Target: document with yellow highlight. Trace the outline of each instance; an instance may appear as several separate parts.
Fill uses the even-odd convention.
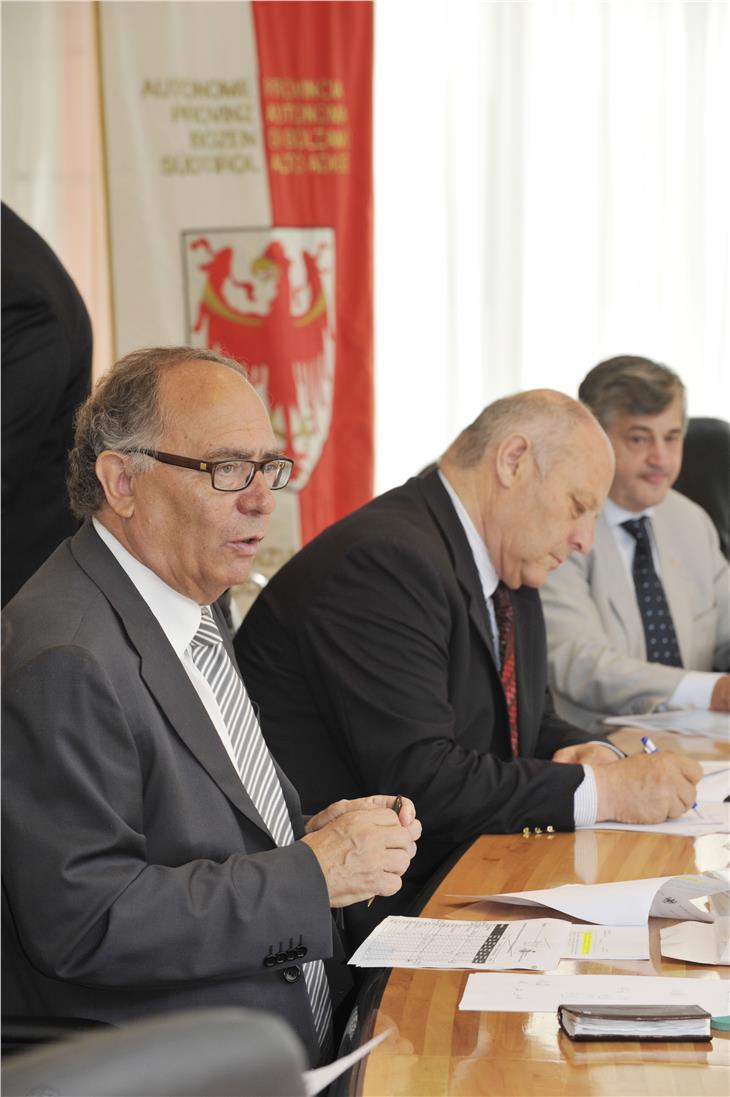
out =
[[[644,926],[611,926],[588,924],[572,924],[563,953],[563,959],[587,960],[597,961],[606,960],[646,960],[650,959],[648,927]]]

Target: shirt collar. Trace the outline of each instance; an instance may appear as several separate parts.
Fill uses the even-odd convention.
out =
[[[446,477],[438,469],[438,474],[454,506],[457,515],[463,527],[476,564],[485,598],[490,598],[494,593],[499,581],[499,577],[491,561],[486,545],[478,532],[460,498]]]
[[[92,518],[94,529],[128,576],[162,628],[177,655],[181,657],[198,629],[201,617],[200,606],[193,600],[181,594],[167,584],[154,572],[134,557],[106,527],[96,519]]]
[[[621,507],[608,497],[604,504],[603,511],[603,515],[609,527],[613,527],[620,526],[624,521],[638,519],[645,516],[651,518],[653,515],[653,508],[650,507],[640,512],[630,512]]]

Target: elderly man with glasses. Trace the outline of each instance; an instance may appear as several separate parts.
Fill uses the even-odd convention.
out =
[[[383,795],[340,801],[304,824],[296,791],[270,757],[215,602],[226,588],[247,578],[275,503],[271,492],[286,485],[293,462],[279,454],[266,410],[238,364],[206,350],[168,348],[131,353],[106,375],[79,413],[68,481],[72,508],[85,523],[22,588],[5,612],[3,779],[4,1006],[6,1013],[79,1017],[118,1022],[149,1013],[213,1005],[255,1006],[280,1013],[296,1029],[314,1062],[331,1054],[334,1013],[350,985],[330,909],[398,890],[421,831],[411,800]]]

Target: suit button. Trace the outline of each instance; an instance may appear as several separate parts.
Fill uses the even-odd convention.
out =
[[[295,983],[300,979],[302,972],[300,967],[296,965],[292,965],[292,966],[285,968],[282,973],[282,977],[287,983],[291,984]]]
[[[304,958],[307,954],[307,949],[305,946],[301,945],[296,948],[296,957],[300,959]]]
[[[282,951],[277,953],[275,959],[276,964],[279,965],[283,964],[287,962],[287,956],[286,952]]]
[[[263,961],[263,965],[268,968],[268,967],[272,967],[276,965],[276,958],[270,954],[265,957]]]

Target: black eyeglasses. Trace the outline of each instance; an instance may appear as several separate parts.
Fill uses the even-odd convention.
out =
[[[268,487],[272,490],[284,488],[289,481],[293,467],[293,461],[285,457],[271,458],[259,461],[247,459],[231,459],[215,461],[208,461],[189,458],[145,448],[139,448],[129,452],[141,453],[163,463],[209,473],[213,489],[225,492],[234,492],[243,490],[251,484],[257,472],[261,472]]]

